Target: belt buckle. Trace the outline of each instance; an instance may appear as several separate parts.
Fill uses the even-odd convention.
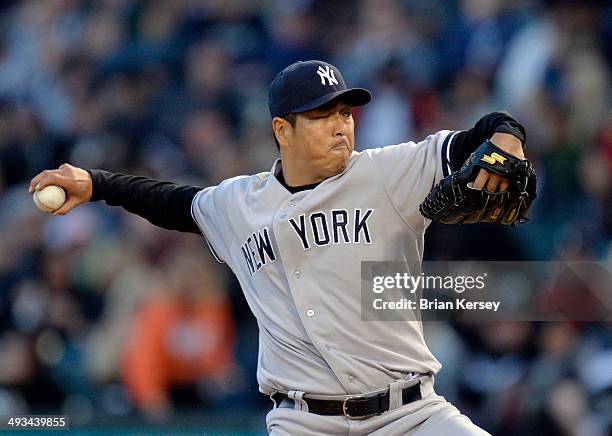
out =
[[[364,395],[350,395],[352,396],[348,396],[343,400],[342,407],[342,411],[344,416],[349,419],[357,420],[361,420],[369,418],[377,415],[377,413],[373,413],[366,415],[354,416],[349,414],[348,411],[348,407],[347,402],[350,400],[364,398],[368,398]]]

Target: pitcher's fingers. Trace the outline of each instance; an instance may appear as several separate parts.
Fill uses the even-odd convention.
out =
[[[495,174],[491,174],[487,181],[486,188],[489,192],[496,192],[497,189],[500,183],[501,178]]]
[[[489,177],[489,173],[483,169],[480,169],[480,170],[477,177],[473,183],[473,188],[475,189],[482,190],[486,183]]]
[[[29,188],[29,192],[32,193],[35,189],[37,184],[43,179],[49,175],[50,175],[53,170],[44,170],[37,175],[31,180]]]
[[[47,186],[52,185],[57,185],[67,190],[70,186],[70,180],[60,173],[56,171],[50,173],[39,181],[34,188],[40,190]]]
[[[78,201],[75,197],[70,197],[59,209],[51,213],[56,216],[61,215],[65,215],[78,205]]]
[[[507,179],[503,178],[502,179],[499,186],[499,188],[500,192],[504,192],[508,190],[509,186],[509,183]]]

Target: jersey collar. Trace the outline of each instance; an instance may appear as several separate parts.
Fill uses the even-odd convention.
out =
[[[289,194],[292,195],[283,184],[279,181],[278,177],[282,170],[281,158],[277,158],[273,164],[270,173],[274,181],[275,186],[276,186],[284,191]],[[317,186],[330,180],[337,178],[341,176],[348,170],[351,165],[351,161],[360,153],[353,151],[349,159],[349,162],[345,169],[340,173],[323,181],[316,185]]]

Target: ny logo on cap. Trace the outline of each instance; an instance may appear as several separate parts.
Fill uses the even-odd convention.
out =
[[[332,86],[334,84],[338,84],[338,80],[335,77],[334,72],[327,64],[325,67],[319,66],[317,73],[320,76],[321,80],[321,84],[325,85],[325,79],[329,80],[328,81],[328,85]]]

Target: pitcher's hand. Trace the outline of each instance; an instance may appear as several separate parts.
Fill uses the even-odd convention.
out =
[[[481,190],[484,188],[491,192],[497,192],[499,187],[499,192],[503,192],[507,190],[509,186],[508,180],[481,168],[473,184],[474,188]],[[511,134],[497,132],[490,139],[496,146],[513,155],[523,160],[525,159],[522,144],[520,140]]]
[[[52,170],[45,170],[40,173],[31,180],[28,192],[32,193],[36,190],[40,190],[49,185],[56,185],[61,187],[67,192],[67,199],[63,206],[52,214],[55,215],[64,215],[76,207],[87,202],[91,199],[93,191],[93,183],[90,175],[87,171],[64,162],[58,169]]]

